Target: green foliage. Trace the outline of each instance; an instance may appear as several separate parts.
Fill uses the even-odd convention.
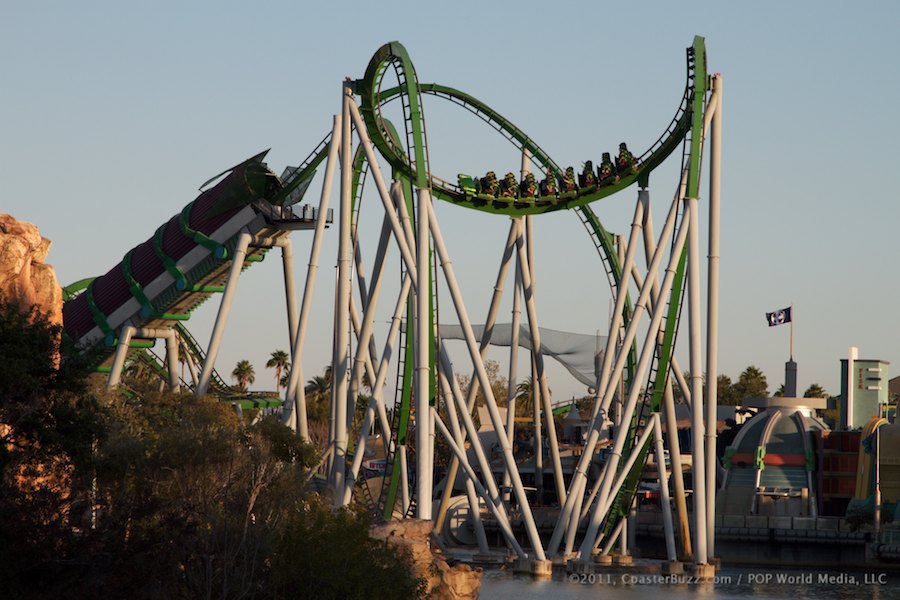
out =
[[[36,306],[27,311],[22,311],[16,303],[6,301],[0,293],[0,378],[0,397],[6,402],[27,402],[49,390],[56,390],[61,384],[56,366],[61,328],[56,325],[52,325]]]
[[[304,388],[307,410],[307,416],[310,421],[327,422],[330,418],[331,387],[332,387],[331,367],[327,366],[321,376],[315,376],[309,380]]]
[[[266,363],[266,368],[274,368],[276,372],[276,394],[282,381],[282,372],[290,368],[290,357],[287,352],[280,350],[272,351],[270,359]]]
[[[367,520],[353,513],[332,513],[307,485],[318,453],[272,417],[245,428],[229,406],[211,398],[147,391],[138,396],[100,390],[86,391],[83,382],[53,368],[56,330],[34,313],[23,315],[0,302],[0,344],[4,357],[0,393],[0,589],[4,598],[174,598],[266,599],[308,597],[416,597],[422,586],[411,574],[408,556],[367,538]],[[301,549],[312,557],[299,559]]]
[[[275,598],[364,599],[376,598],[403,600],[420,597],[424,592],[424,582],[409,576],[411,561],[408,553],[392,549],[383,542],[375,541],[368,536],[368,520],[364,514],[344,510],[334,513],[321,501],[313,500],[298,504],[280,531],[275,543],[275,550],[271,570]]]
[[[734,389],[731,379],[727,375],[721,374],[717,376],[717,401],[719,405],[735,405],[739,404],[739,399]]]
[[[762,371],[755,366],[751,365],[746,368],[740,375],[738,380],[733,386],[738,402],[742,401],[747,398],[760,397],[768,397],[768,386],[766,377]]]
[[[803,398],[828,398],[829,394],[817,383],[812,383],[803,394]]]
[[[238,362],[231,374],[233,378],[237,383],[240,389],[246,391],[249,385],[255,383],[255,373],[253,365],[246,359]]]
[[[488,359],[484,364],[493,395],[498,406],[506,406],[507,401],[508,387],[507,379],[500,374],[500,365],[497,361]],[[457,374],[457,382],[463,397],[467,396],[470,387],[473,383],[470,376]],[[476,406],[483,406],[485,402],[485,396],[479,384],[476,396]]]

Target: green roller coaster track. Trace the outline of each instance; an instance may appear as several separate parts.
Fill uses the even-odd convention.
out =
[[[420,84],[407,50],[398,42],[391,42],[378,49],[368,64],[363,78],[349,83],[360,100],[360,110],[367,132],[378,151],[392,167],[394,178],[403,182],[404,196],[411,218],[415,218],[413,187],[430,190],[433,197],[461,207],[512,217],[541,214],[561,210],[574,210],[588,232],[603,263],[613,294],[628,287],[612,237],[589,205],[635,185],[647,187],[651,173],[683,144],[682,168],[687,174],[687,195],[695,198],[699,190],[700,154],[707,80],[704,38],[697,36],[687,51],[686,86],[675,115],[659,137],[637,160],[635,168],[615,178],[558,195],[530,197],[497,197],[480,194],[471,189],[435,176],[429,169],[427,137],[422,96],[427,95],[456,104],[480,118],[522,152],[527,153],[547,178],[561,179],[564,170],[524,131],[480,100],[460,90],[432,83]],[[685,264],[683,256],[675,278],[663,334],[658,345],[646,402],[654,412],[659,408],[668,375],[680,313]],[[412,388],[412,345],[401,338],[404,367],[398,375],[398,397],[394,417],[395,436],[399,444],[405,444],[410,419]],[[309,181],[326,157],[332,140],[328,133],[305,160],[286,177],[279,201],[286,202],[292,192]],[[630,502],[649,448],[644,448],[612,510],[615,519],[624,514]],[[353,159],[354,227],[368,167],[363,153],[358,150]],[[383,114],[383,108],[397,99],[402,103],[405,140]],[[225,398],[254,402],[248,394],[241,396],[215,373],[211,389]],[[175,323],[186,348],[202,363],[204,353],[182,323]],[[431,361],[434,366],[434,269],[431,265],[429,286],[431,307]],[[396,499],[398,477],[391,477],[383,510],[388,517]],[[66,301],[81,291],[90,294],[91,278],[69,285],[64,291]],[[632,386],[637,346],[629,348],[627,381]],[[399,85],[382,90],[388,69],[393,69]],[[629,446],[633,445],[639,424],[636,416],[631,425]],[[142,348],[137,348],[140,361],[156,360]],[[623,314],[627,326],[633,307],[628,299]],[[389,464],[389,472],[397,473],[396,456]],[[431,402],[435,395],[434,369],[432,367]],[[614,526],[613,518],[608,519],[607,528]],[[412,304],[406,310],[411,316]]]

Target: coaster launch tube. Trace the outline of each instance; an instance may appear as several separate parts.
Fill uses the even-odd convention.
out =
[[[284,201],[286,191],[278,177],[262,162],[267,150],[217,176],[222,178],[157,229],[152,237],[129,251],[124,258],[104,275],[89,282],[83,292],[65,302],[63,309],[63,330],[80,351],[91,356],[93,364],[100,364],[112,354],[121,326],[128,325],[143,328],[160,328],[188,319],[191,312],[214,293],[222,291],[238,236],[243,232],[262,237],[275,238],[287,235],[288,231],[277,226],[276,221],[283,220],[284,211],[277,205]],[[267,249],[250,247],[245,265],[260,261]]]

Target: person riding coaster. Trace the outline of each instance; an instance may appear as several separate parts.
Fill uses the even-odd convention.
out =
[[[579,176],[579,186],[585,188],[594,185],[595,181],[595,178],[592,161],[589,160],[584,163],[582,172]]]
[[[636,171],[636,161],[634,156],[627,148],[626,144],[623,142],[619,144],[619,153],[616,161],[616,165],[618,172],[632,171],[632,172]]]
[[[602,156],[602,161],[598,169],[598,180],[602,183],[611,178],[615,181],[619,180],[616,172],[615,166],[612,161],[609,152],[604,152]]]
[[[496,175],[494,171],[490,171],[480,180],[481,186],[480,194],[482,194],[496,197],[499,190],[499,184]]]
[[[548,171],[545,178],[541,181],[540,188],[540,196],[555,196],[559,192],[556,177],[552,171]]]
[[[514,198],[518,187],[518,183],[513,172],[508,172],[500,183],[499,185],[500,189],[499,197],[510,198]]]
[[[570,166],[566,168],[566,169],[562,179],[561,188],[561,193],[574,192],[577,190],[575,179],[574,168]]]
[[[532,173],[528,173],[520,184],[520,197],[527,198],[532,198],[536,195],[537,189],[536,179]]]

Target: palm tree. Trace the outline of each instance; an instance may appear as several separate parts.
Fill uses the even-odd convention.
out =
[[[812,383],[807,389],[804,393],[804,398],[828,398],[828,393],[817,383]]]
[[[515,388],[516,396],[516,413],[521,416],[531,416],[533,409],[533,386],[532,379],[530,376],[517,384]]]
[[[231,374],[233,378],[237,383],[239,388],[243,391],[247,390],[248,385],[255,382],[255,375],[254,368],[250,362],[246,359],[238,362]]]
[[[307,382],[304,391],[307,404],[307,413],[310,420],[322,420],[327,421],[328,417],[328,410],[331,393],[331,367],[327,366],[322,376],[315,376]]]
[[[764,398],[768,396],[768,387],[766,377],[758,367],[751,365],[746,368],[740,375],[738,380],[733,387],[739,401],[749,398],[760,397]]]
[[[276,394],[278,394],[282,377],[282,372],[288,369],[290,365],[289,356],[284,350],[276,350],[271,353],[271,357],[266,364],[266,368],[274,368],[276,373]]]

